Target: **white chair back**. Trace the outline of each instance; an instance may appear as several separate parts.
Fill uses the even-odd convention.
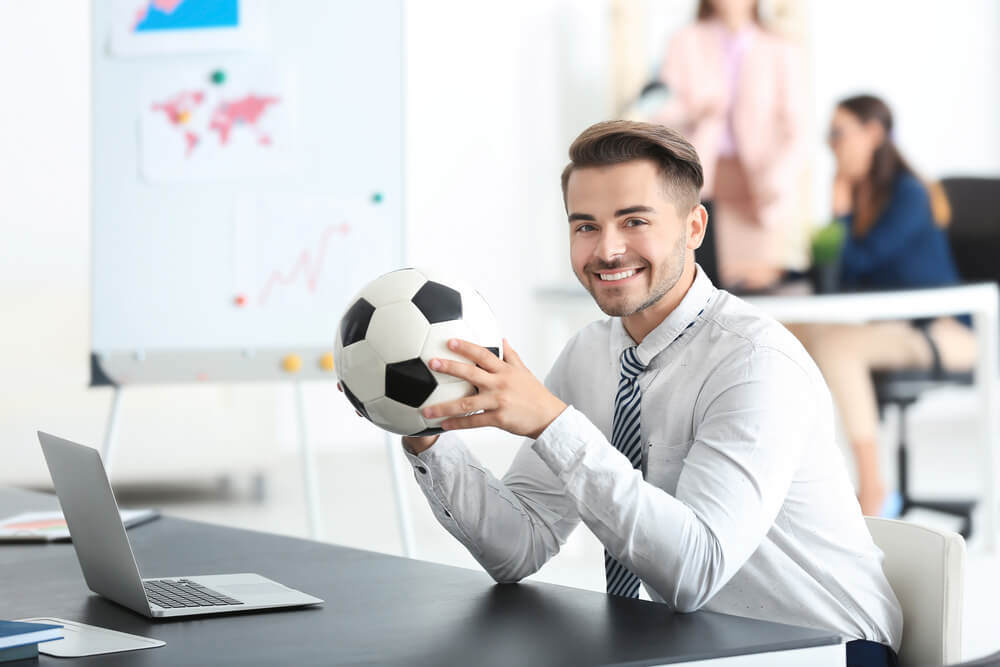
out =
[[[957,532],[936,529],[904,521],[866,517],[866,522],[876,544],[885,554],[883,570],[902,608],[904,624],[899,657],[901,667],[912,665],[943,665],[960,661],[965,559],[965,541]]]

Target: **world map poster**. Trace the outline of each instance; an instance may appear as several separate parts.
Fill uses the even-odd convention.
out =
[[[243,64],[224,68],[193,69],[161,75],[149,83],[140,106],[139,161],[141,177],[148,183],[164,183],[185,181],[236,181],[248,178],[274,176],[292,171],[295,164],[295,145],[291,78],[270,66]]]

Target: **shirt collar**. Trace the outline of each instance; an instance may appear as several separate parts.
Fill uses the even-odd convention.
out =
[[[701,268],[696,264],[695,279],[682,300],[668,316],[644,338],[636,352],[642,364],[647,364],[681,335],[698,317],[709,301],[718,291]],[[620,316],[612,319],[611,352],[613,362],[616,366],[623,350],[634,345],[634,341],[625,329]]]

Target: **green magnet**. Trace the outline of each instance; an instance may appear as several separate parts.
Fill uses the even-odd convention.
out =
[[[211,75],[211,81],[216,84],[220,85],[224,83],[226,79],[226,75],[224,71],[220,70],[215,70]]]

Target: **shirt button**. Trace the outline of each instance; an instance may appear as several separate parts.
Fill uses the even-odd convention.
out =
[[[426,474],[427,472],[427,468],[423,466],[418,466],[417,469],[421,474]]]

